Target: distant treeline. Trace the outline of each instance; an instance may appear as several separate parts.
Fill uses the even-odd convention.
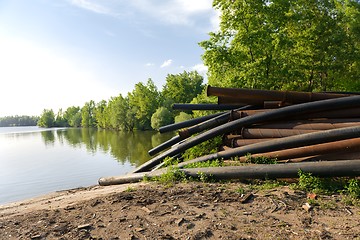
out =
[[[15,115],[17,116],[11,116],[1,117],[0,120],[0,127],[22,126],[36,126],[39,119],[39,117],[37,116],[28,116],[22,115],[24,116],[19,116]]]
[[[61,108],[56,115],[52,109],[44,109],[37,124],[42,127],[76,127],[97,128],[130,131],[135,129],[140,130],[144,130],[157,129],[161,126],[172,123],[175,121],[181,121],[191,118],[190,112],[181,112],[172,110],[172,103],[187,103],[200,101],[202,91],[204,90],[203,77],[195,71],[191,72],[185,72],[177,74],[168,74],[166,78],[166,83],[160,92],[150,78],[145,84],[141,82],[137,83],[134,90],[125,96],[119,95],[115,97],[111,97],[108,101],[103,100],[97,103],[91,100],[81,107],[76,106],[72,106],[63,111]]]

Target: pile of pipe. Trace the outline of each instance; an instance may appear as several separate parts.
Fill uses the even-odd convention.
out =
[[[212,138],[219,136],[223,136],[223,145],[219,147],[219,152],[199,157],[176,165],[177,168],[188,176],[197,177],[198,173],[205,174],[217,179],[293,178],[298,176],[299,170],[321,177],[360,176],[360,96],[355,93],[318,93],[286,91],[255,90],[231,88],[222,88],[207,86],[207,96],[216,96],[219,104],[174,104],[173,108],[180,110],[229,110],[159,128],[160,133],[179,130],[177,135],[164,143],[150,150],[149,154],[154,157],[137,168],[131,173],[124,176],[107,177],[99,179],[99,185],[110,185],[141,181],[145,176],[149,178],[159,176],[165,172],[167,168],[162,168],[167,157],[176,157],[181,155],[184,151]],[[227,160],[232,159],[242,162],[246,162],[248,153],[253,158],[260,157],[275,158],[279,164],[252,164],[237,166],[198,168],[184,168],[187,164],[219,159]]]

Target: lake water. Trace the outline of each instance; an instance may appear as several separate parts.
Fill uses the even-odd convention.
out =
[[[123,175],[150,159],[147,151],[172,137],[174,133],[164,134],[149,131],[129,133],[104,130],[88,129],[66,128],[46,129],[35,127],[9,127],[0,129],[0,204],[21,200],[55,191],[80,187],[95,185],[100,177],[107,176]]]

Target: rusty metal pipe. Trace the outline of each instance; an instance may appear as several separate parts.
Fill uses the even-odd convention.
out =
[[[324,111],[347,108],[354,108],[360,106],[360,96],[352,96],[350,97],[346,97],[306,103],[294,105],[272,110],[271,111],[235,120],[209,130],[191,138],[186,140],[181,144],[162,153],[152,159],[151,159],[134,170],[134,173],[139,172],[147,171],[158,165],[161,161],[167,157],[171,157],[188,149],[200,143],[219,135],[229,133],[237,129],[239,129],[245,126],[249,126],[256,124],[292,117],[297,117],[303,115],[307,115],[319,111]],[[335,139],[332,141],[339,140],[341,139]],[[319,134],[317,133],[309,133],[312,134]],[[336,131],[336,129],[331,131]]]
[[[299,170],[312,174],[318,177],[341,177],[348,176],[346,177],[359,176],[360,174],[360,160],[345,160],[343,161],[317,162],[306,162],[286,164],[256,164],[245,166],[214,167],[202,168],[198,168],[178,169],[187,175],[195,178],[199,177],[199,173],[204,174],[214,179],[220,180],[237,179],[252,179],[297,178]],[[98,181],[99,185],[105,186],[109,185],[122,184],[141,181],[145,176],[151,178],[161,176],[168,169],[160,169],[153,172],[146,172],[131,174],[123,176],[105,177],[99,179]]]
[[[200,123],[218,116],[225,113],[226,112],[220,112],[222,113],[217,113],[204,116],[192,119],[177,123],[167,125],[159,128],[159,132],[162,133],[173,131],[184,128],[188,127],[193,126]]]
[[[288,149],[270,152],[255,154],[252,155],[252,157],[262,157],[260,156],[271,158],[275,158],[279,160],[286,160],[305,157],[318,155],[323,154],[328,154],[338,152],[344,152],[355,151],[360,149],[360,138],[355,138],[353,139],[349,139],[338,141],[307,146],[303,147]],[[246,162],[247,158],[242,156],[239,159],[240,162]]]
[[[281,138],[277,138],[272,140],[236,148],[226,151],[219,152],[199,157],[192,160],[186,162],[187,164],[192,163],[202,162],[215,159],[229,159],[232,157],[236,157],[243,156],[249,153],[251,154],[264,153],[274,151],[282,150],[288,148],[293,148],[312,145],[315,144],[325,143],[354,138],[360,138],[360,126],[356,126],[354,127],[349,127],[345,128],[328,130],[304,134]]]
[[[207,96],[213,96],[232,97],[238,99],[249,99],[251,100],[256,99],[264,101],[281,101],[285,103],[294,104],[316,101],[344,97],[351,96],[351,94],[324,93],[303,92],[291,91],[266,90],[251,89],[231,88],[227,88],[211,87],[210,84],[207,88]]]
[[[236,137],[238,138],[225,139],[224,141],[225,145],[233,148],[243,146],[252,144],[267,141],[271,139],[244,139],[240,137],[241,138]]]
[[[319,119],[325,119],[323,118],[332,119],[337,119],[346,118],[344,119],[353,118],[360,118],[360,108],[343,107],[345,108],[343,109],[327,110],[321,110],[320,108],[318,112],[317,112],[306,114],[301,114],[287,117],[288,120],[292,120],[296,119],[298,120]],[[237,119],[264,113],[269,112],[275,110],[273,109],[261,109],[257,110],[251,110],[233,111],[232,118],[233,119]]]
[[[290,136],[304,134],[319,131],[319,130],[298,129],[275,129],[255,128],[242,128],[240,134],[244,139],[251,139],[272,138],[277,138],[288,137]]]
[[[173,104],[172,108],[175,110],[231,110],[246,106],[248,104],[220,104],[222,105],[214,104],[185,104],[175,103],[177,104]]]
[[[317,119],[316,121],[312,120],[307,120],[291,121],[275,123],[269,123],[253,126],[257,128],[274,129],[299,129],[320,130],[325,130],[345,127],[352,126],[359,126],[360,124],[360,119],[356,118],[352,118],[350,119]]]

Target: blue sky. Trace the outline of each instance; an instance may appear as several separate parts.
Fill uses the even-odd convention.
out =
[[[146,82],[148,78],[152,79],[160,91],[165,82],[166,75],[195,70],[206,76],[206,69],[202,63],[201,57],[203,50],[198,46],[198,42],[209,39],[208,32],[217,30],[219,16],[212,7],[212,0],[33,0],[0,0],[0,116],[17,115],[40,115],[43,109],[53,109],[56,113],[60,107],[64,110],[70,106],[81,106],[89,100],[100,101],[121,94],[125,95],[134,89],[134,85],[139,82]]]

